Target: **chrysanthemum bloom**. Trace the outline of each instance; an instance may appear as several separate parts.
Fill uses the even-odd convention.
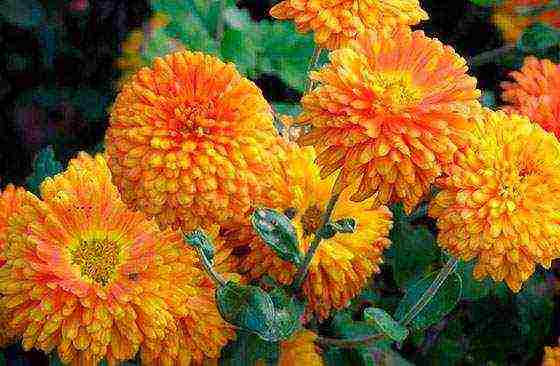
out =
[[[4,250],[7,240],[7,224],[8,218],[16,213],[21,208],[21,204],[26,191],[22,188],[17,188],[10,184],[6,188],[3,192],[0,193],[0,269],[6,262],[6,258],[4,254]],[[0,307],[0,347],[7,345],[14,340],[15,336],[6,325],[8,318],[6,313]],[[0,298],[3,296],[0,292]]]
[[[321,366],[324,364],[318,348],[315,344],[316,334],[308,330],[304,329],[296,333],[290,339],[280,343],[280,352],[278,362],[278,366],[293,366],[297,365],[314,366]],[[264,362],[260,361],[256,364],[259,366],[265,366]]]
[[[309,302],[309,306],[321,320],[326,318],[332,309],[341,309],[352,298],[358,294],[371,276],[379,271],[379,265],[382,261],[383,250],[391,244],[388,235],[392,225],[392,215],[387,207],[373,208],[371,200],[358,203],[350,201],[347,194],[342,193],[332,215],[332,219],[353,218],[357,224],[356,232],[349,234],[337,234],[333,237],[322,241],[309,267],[309,273],[303,285],[303,290]],[[278,144],[277,151],[279,163],[268,181],[271,185],[267,206],[292,215],[292,220],[298,235],[301,252],[306,252],[320,223],[322,213],[330,197],[334,179],[321,180],[318,168],[312,163],[315,156],[312,148],[299,148],[293,144],[286,145]],[[252,278],[267,274],[282,284],[290,284],[294,279],[296,268],[293,264],[279,259],[254,233],[249,241],[250,252],[245,256],[241,265],[244,272]],[[239,244],[234,240],[232,245]]]
[[[418,0],[284,0],[270,9],[270,14],[275,18],[284,20],[293,19],[298,31],[302,33],[313,31],[316,43],[320,46],[330,49],[335,49],[339,48],[368,29],[380,29],[402,25],[413,25],[429,18],[427,13],[421,9]]]
[[[240,75],[233,65],[224,63],[212,56],[184,51],[172,54],[155,60],[152,68],[143,68],[123,87],[113,107],[106,139],[106,148],[114,180],[127,204],[156,218],[161,227],[181,227],[184,231],[244,218],[254,201],[263,192],[260,177],[268,173],[267,149],[276,136],[270,107],[255,84]]]
[[[351,43],[349,48],[333,51],[330,56],[330,63],[318,72],[312,72],[311,79],[321,82],[319,86],[301,99],[304,110],[299,119],[299,123],[309,123],[313,126],[311,132],[301,137],[298,142],[303,145],[314,145],[319,152],[316,162],[321,166],[321,177],[326,177],[341,169],[337,185],[346,186],[360,179],[358,187],[351,199],[359,202],[372,196],[377,205],[403,201],[407,212],[411,211],[451,159],[458,147],[464,144],[463,134],[472,126],[467,119],[479,105],[477,99],[481,94],[475,87],[477,79],[467,76],[465,61],[449,47],[424,35],[421,31],[411,32],[404,28],[398,28],[388,37],[373,32],[365,34]]]
[[[7,326],[22,337],[24,349],[37,348],[50,353],[55,347],[63,362],[78,365],[96,365],[103,357],[111,363],[132,358],[142,345],[161,341],[167,337],[167,332],[176,322],[175,314],[188,314],[185,304],[198,295],[208,296],[209,289],[198,288],[202,273],[194,252],[186,248],[179,233],[170,231],[161,232],[154,221],[148,221],[142,213],[129,211],[120,198],[117,189],[111,182],[111,174],[101,154],[93,158],[81,153],[77,158],[71,161],[67,170],[53,178],[48,178],[41,186],[42,201],[28,192],[24,197],[21,210],[8,221],[8,244],[6,248],[7,261],[0,271],[0,305],[10,320]],[[199,320],[206,336],[221,339],[223,323],[204,318]],[[206,311],[217,311],[214,304],[207,304]]]
[[[544,350],[545,350],[545,354],[543,358],[542,366],[556,366],[560,365],[560,347],[545,347]]]
[[[498,4],[495,8],[492,16],[492,20],[502,33],[504,38],[507,43],[515,43],[521,36],[526,28],[537,22],[542,22],[555,27],[560,28],[560,10],[556,9],[544,9],[554,1],[552,0],[506,0]]]
[[[556,136],[560,138],[560,65],[555,64],[548,60],[540,60],[533,57],[526,57],[522,70],[510,73],[515,82],[503,82],[501,86],[505,89],[502,98],[505,102],[511,103],[503,109],[509,112],[521,114],[527,116],[530,120],[539,124],[547,131],[555,133]]]
[[[456,256],[466,261],[476,259],[474,275],[478,280],[488,276],[497,281],[504,281],[516,293],[534,271],[536,263],[548,268],[552,259],[560,257],[560,143],[555,137],[524,117],[517,115],[507,115],[503,112],[486,111],[483,118],[477,120],[470,148],[457,154],[457,160],[449,175],[441,180],[441,191],[432,202],[429,214],[438,219],[439,234],[438,239],[439,244]]]

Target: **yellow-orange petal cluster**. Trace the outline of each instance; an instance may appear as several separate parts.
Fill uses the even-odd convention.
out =
[[[537,22],[541,22],[560,29],[560,10],[551,8],[546,9],[554,0],[506,0],[500,2],[494,9],[492,20],[502,33],[504,38],[507,43],[515,43],[521,36],[526,28]]]
[[[408,213],[416,205],[442,171],[451,161],[456,150],[465,144],[464,135],[472,126],[468,119],[480,106],[477,100],[481,93],[476,89],[476,79],[468,76],[466,63],[451,47],[443,45],[437,40],[426,37],[423,32],[400,28],[387,35],[368,33],[351,42],[350,47],[334,51],[330,55],[330,63],[321,70],[310,75],[321,84],[302,98],[303,111],[298,122],[312,124],[312,130],[297,141],[303,145],[314,145],[318,151],[317,163],[321,166],[321,177],[327,177],[340,169],[338,185],[347,186],[356,181],[360,182],[351,199],[357,202],[372,197],[378,205],[403,201]]]
[[[557,347],[545,347],[544,350],[545,352],[542,363],[542,366],[556,366],[560,365],[560,347],[556,346]]]
[[[232,64],[227,64],[212,56],[185,51],[171,54],[163,58],[156,58],[152,68],[143,68],[122,88],[113,107],[106,137],[106,148],[114,181],[127,204],[157,219],[161,227],[179,227],[186,230],[243,219],[256,198],[262,193],[261,177],[269,170],[267,149],[276,137],[270,107],[255,84],[240,75]]]
[[[280,344],[280,352],[278,362],[278,366],[293,366],[297,365],[314,366],[320,366],[324,365],[320,352],[319,347],[314,343],[317,337],[316,334],[308,330],[304,329],[294,334],[289,340],[283,341]],[[265,366],[264,362],[259,361],[256,366]]]
[[[358,294],[371,276],[379,271],[384,249],[390,245],[388,235],[392,225],[392,215],[387,207],[372,208],[372,201],[356,203],[349,200],[348,195],[343,193],[333,212],[332,219],[353,218],[357,224],[357,230],[351,234],[337,234],[332,238],[322,241],[310,265],[308,277],[302,286],[310,309],[321,319],[325,319],[333,309],[339,309],[345,306],[349,300]],[[330,198],[333,179],[321,180],[318,168],[312,163],[315,156],[313,148],[300,148],[293,144],[279,143],[276,149],[278,160],[274,173],[269,178],[270,189],[266,205],[282,212],[288,209],[294,214],[293,223],[298,234],[300,251],[305,254],[319,225],[322,212]],[[297,270],[294,265],[279,258],[246,226],[246,235],[225,236],[233,247],[241,242],[248,242],[250,250],[241,263],[242,271],[252,278],[267,274],[282,284],[291,284]]]
[[[511,73],[511,77],[515,80],[512,82],[504,82],[501,84],[504,90],[501,98],[509,104],[503,110],[524,115],[540,125],[547,131],[552,132],[560,139],[560,65],[556,64],[549,60],[545,59],[540,60],[532,56],[526,58],[523,66],[520,71],[515,71]]]
[[[330,49],[337,49],[367,30],[373,29],[378,30],[399,25],[413,25],[429,18],[427,13],[421,9],[418,0],[285,0],[272,7],[270,13],[273,17],[284,20],[293,19],[297,30],[302,33],[313,31],[316,43],[320,46]]]
[[[5,250],[6,262],[0,270],[0,307],[9,320],[6,327],[21,337],[24,349],[37,348],[49,353],[55,348],[63,362],[72,365],[96,365],[103,357],[112,363],[133,358],[141,346],[163,341],[176,323],[176,315],[189,315],[188,305],[192,298],[209,296],[210,290],[200,288],[195,280],[204,276],[195,254],[186,248],[180,235],[173,231],[160,231],[155,221],[148,221],[142,213],[130,211],[120,199],[117,189],[111,182],[111,175],[103,157],[99,155],[93,158],[83,153],[71,161],[67,170],[51,179],[47,178],[41,186],[41,200],[30,193],[24,195],[20,210],[8,220],[7,234],[8,240]],[[214,320],[198,319],[206,337],[220,338],[225,324]],[[207,304],[206,310],[217,312],[214,304]]]
[[[441,180],[442,190],[432,202],[429,214],[438,219],[438,243],[463,260],[477,259],[473,275],[478,279],[489,276],[496,281],[504,281],[516,293],[534,271],[536,263],[549,268],[552,259],[560,257],[560,143],[555,137],[524,117],[517,115],[507,115],[503,112],[486,111],[483,118],[477,119],[470,147],[465,151],[457,154],[457,160],[448,177]]]

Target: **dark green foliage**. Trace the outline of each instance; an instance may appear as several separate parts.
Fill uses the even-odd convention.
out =
[[[560,30],[543,23],[536,23],[526,28],[517,45],[520,50],[527,53],[532,53],[539,52],[560,44]]]
[[[39,152],[35,159],[33,173],[27,178],[26,185],[29,190],[37,195],[39,194],[39,187],[45,178],[53,176],[59,173],[63,170],[63,167],[59,161],[55,157],[53,148],[49,146]]]
[[[267,342],[255,334],[241,330],[237,332],[237,337],[235,341],[228,344],[222,351],[219,366],[247,366],[254,365],[258,360],[262,360],[268,365],[274,365],[279,357],[279,342]]]
[[[365,319],[373,323],[377,327],[378,331],[384,334],[391,339],[398,342],[405,340],[409,333],[408,329],[397,322],[388,314],[384,310],[377,308],[367,308],[364,312]]]

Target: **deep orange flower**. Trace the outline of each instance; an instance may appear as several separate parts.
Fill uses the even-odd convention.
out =
[[[270,9],[270,14],[277,19],[293,19],[299,32],[304,33],[310,31],[315,32],[315,41],[318,45],[330,49],[337,49],[368,29],[379,29],[401,25],[413,25],[429,18],[427,13],[421,9],[418,0],[284,0]]]
[[[20,211],[10,217],[7,230],[9,240],[5,250],[7,261],[0,271],[0,306],[9,320],[7,325],[11,331],[22,336],[24,349],[37,348],[49,353],[56,348],[63,362],[74,365],[96,365],[103,357],[111,363],[132,358],[141,346],[163,341],[176,323],[176,315],[189,316],[189,302],[212,295],[211,289],[199,287],[204,275],[193,252],[188,250],[177,232],[159,230],[155,221],[148,221],[142,213],[129,211],[120,198],[117,189],[111,182],[111,174],[101,154],[93,158],[83,153],[69,163],[68,170],[52,178],[47,178],[41,186],[42,201],[30,193],[25,194]],[[225,323],[207,317],[199,320],[198,326],[208,339],[216,339],[223,344]],[[205,302],[205,311],[218,313],[214,303]]]
[[[494,13],[492,17],[493,22],[501,31],[506,42],[510,43],[514,43],[519,39],[526,28],[537,22],[542,22],[550,25],[554,27],[560,28],[560,10],[556,9],[547,10],[538,12],[533,15],[524,13],[523,11],[532,8],[536,9],[548,5],[553,1],[549,0],[507,0],[502,2],[494,9]]]
[[[553,132],[560,139],[560,65],[555,64],[548,60],[540,60],[533,57],[526,57],[522,70],[510,73],[515,82],[503,82],[502,86],[504,90],[502,97],[505,101],[511,103],[503,109],[509,112],[521,114],[526,116],[543,127],[546,131]]]
[[[388,235],[392,225],[392,215],[387,207],[373,208],[371,200],[358,203],[348,200],[348,194],[343,193],[336,206],[332,216],[333,220],[351,217],[357,222],[357,230],[351,234],[338,234],[331,238],[322,241],[310,265],[308,277],[303,285],[303,290],[309,303],[309,308],[321,319],[328,317],[331,310],[343,308],[350,299],[358,294],[372,275],[378,272],[384,250],[391,244]],[[292,221],[298,234],[300,251],[306,252],[318,227],[321,215],[330,197],[333,179],[320,180],[319,169],[312,163],[315,156],[312,148],[300,148],[292,144],[279,143],[275,149],[278,160],[274,173],[269,176],[267,180],[270,185],[266,206],[274,208],[282,212],[288,209],[295,215]],[[249,225],[223,234],[232,247],[246,244],[250,250],[242,259],[241,272],[247,274],[249,278],[258,278],[266,273],[282,284],[291,284],[297,271],[294,265],[278,258],[252,231]]]
[[[449,175],[440,181],[442,190],[432,202],[429,214],[438,219],[438,243],[454,255],[466,261],[476,259],[474,276],[479,279],[489,276],[496,281],[504,280],[513,291],[517,292],[534,271],[536,263],[549,269],[552,259],[560,257],[560,143],[555,137],[524,117],[517,115],[507,115],[503,112],[484,111],[484,117],[477,119],[470,147],[457,155],[456,163]]]
[[[542,366],[556,366],[560,365],[560,347],[556,346],[557,347],[544,347],[545,353],[544,357],[543,358]]]
[[[156,59],[151,69],[143,68],[123,87],[112,110],[110,124],[106,137],[106,148],[115,183],[123,195],[123,200],[131,206],[155,217],[162,227],[180,227],[186,231],[202,226],[243,220],[254,201],[262,192],[261,178],[269,169],[267,149],[276,136],[272,121],[271,109],[254,83],[240,76],[233,65],[224,63],[212,56],[184,51]]]
[[[351,43],[349,48],[333,51],[330,56],[330,63],[318,72],[312,72],[311,79],[321,82],[319,86],[302,98],[304,110],[298,121],[313,125],[311,132],[301,137],[298,142],[303,145],[314,145],[319,152],[316,162],[321,166],[321,176],[326,177],[341,169],[337,185],[346,186],[361,180],[352,200],[359,201],[372,197],[378,205],[402,201],[409,213],[445,167],[449,164],[455,151],[464,144],[463,134],[472,126],[467,119],[479,106],[477,99],[481,93],[475,88],[476,79],[468,76],[466,62],[449,47],[424,35],[421,31],[411,32],[404,28],[398,28],[390,35],[368,33]]]

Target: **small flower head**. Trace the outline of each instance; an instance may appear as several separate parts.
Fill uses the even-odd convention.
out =
[[[347,234],[337,234],[333,237],[322,241],[310,265],[308,277],[302,286],[310,307],[321,320],[328,317],[331,310],[343,308],[349,300],[358,294],[371,276],[378,272],[384,249],[390,245],[388,235],[392,225],[392,214],[386,207],[372,208],[371,202],[367,201],[356,203],[348,200],[348,194],[342,194],[332,214],[332,219],[353,218],[357,224],[356,232]],[[279,144],[276,149],[279,163],[269,180],[270,186],[267,205],[281,212],[289,212],[299,238],[299,246],[302,253],[306,252],[320,223],[322,213],[331,195],[333,179],[321,180],[318,169],[313,163],[314,153],[312,148],[299,148],[293,144]],[[293,281],[296,271],[295,265],[280,259],[254,234],[250,233],[251,227],[246,227],[246,234],[229,236],[226,232],[226,239],[234,246],[244,242],[239,238],[244,238],[250,249],[241,264],[242,272],[248,273],[250,278],[257,278],[266,273],[282,284],[289,284]]]
[[[270,9],[270,14],[277,19],[293,19],[299,32],[305,33],[311,31],[315,32],[315,42],[320,46],[330,49],[337,49],[367,30],[388,28],[400,25],[413,25],[429,18],[427,13],[421,9],[418,0],[301,0],[284,0]]]
[[[377,204],[386,204],[403,201],[408,212],[414,207],[446,166],[451,162],[454,152],[464,144],[464,134],[472,125],[467,119],[480,104],[476,101],[481,93],[475,88],[476,80],[467,75],[465,61],[450,48],[424,35],[421,31],[411,32],[403,27],[393,31],[391,36],[369,33],[352,42],[349,48],[333,51],[330,56],[330,64],[310,76],[321,84],[302,99],[304,111],[299,118],[299,122],[312,124],[312,130],[297,141],[304,145],[314,145],[318,151],[316,162],[320,165],[322,178],[340,170],[337,185],[347,186],[359,180],[351,200],[360,201],[372,197]]]
[[[186,248],[179,234],[170,230],[162,232],[154,221],[148,221],[142,213],[130,211],[120,199],[117,189],[111,182],[111,176],[104,158],[100,155],[93,158],[83,153],[71,161],[67,170],[53,178],[48,178],[41,186],[42,201],[30,193],[24,195],[20,210],[8,220],[8,243],[5,248],[6,262],[0,269],[0,307],[9,321],[6,325],[10,331],[21,337],[24,349],[37,348],[49,353],[55,348],[63,362],[73,365],[96,364],[104,358],[112,363],[133,358],[141,346],[166,339],[167,330],[176,324],[176,315],[186,315],[185,304],[198,294],[209,297],[210,289],[199,288],[200,278],[204,275],[194,253]],[[209,338],[226,324],[213,320],[200,319],[200,327],[204,327]],[[216,305],[208,302],[206,309],[217,313]]]
[[[560,139],[560,65],[555,64],[548,60],[540,60],[533,57],[526,57],[522,70],[510,73],[515,82],[502,82],[503,91],[502,99],[510,104],[503,109],[508,112],[520,114],[527,116],[530,120],[539,124],[547,131],[552,132]]]
[[[558,347],[544,347],[545,354],[544,355],[543,359],[542,366],[556,366],[560,365],[560,347],[556,346]]]
[[[270,108],[259,89],[250,81],[240,75],[232,64],[226,64],[212,56],[184,51],[156,59],[152,68],[143,68],[122,89],[113,107],[106,139],[108,161],[114,180],[127,204],[157,219],[161,227],[181,227],[184,231],[243,218],[262,191],[261,177],[268,172],[267,147],[276,138]]]
[[[456,164],[451,170],[449,175],[440,181],[442,190],[433,201],[429,213],[438,219],[438,241],[440,245],[463,260],[477,260],[473,275],[479,279],[489,276],[496,281],[504,281],[516,293],[534,271],[536,263],[548,268],[552,259],[560,257],[560,143],[555,137],[524,117],[517,115],[507,115],[503,112],[486,111],[483,118],[477,119],[470,147],[457,155]]]

